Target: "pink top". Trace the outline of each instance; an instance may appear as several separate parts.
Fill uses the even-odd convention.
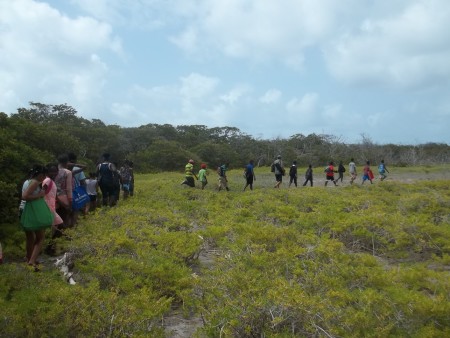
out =
[[[55,183],[48,177],[46,177],[43,182],[42,185],[45,190],[46,193],[44,198],[49,208],[53,214],[54,218],[52,226],[53,225],[58,225],[63,223],[63,221],[61,217],[57,214],[56,209],[56,205],[55,207],[56,202],[57,188]]]

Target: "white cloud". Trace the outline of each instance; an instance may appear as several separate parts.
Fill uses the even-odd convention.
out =
[[[335,23],[345,11],[345,6],[357,3],[353,0],[346,0],[337,2],[332,0],[287,0],[281,1],[263,0],[243,1],[239,0],[213,1],[202,0],[204,1],[196,1],[196,11],[188,10],[181,13],[188,18],[189,23],[173,40],[181,48],[185,48],[187,52],[191,53],[196,50],[200,53],[205,50],[205,46],[216,49],[233,58],[244,58],[258,62],[276,59],[283,62],[290,67],[298,69],[303,65],[303,49],[308,46],[314,45],[331,34],[335,28]]]
[[[268,104],[275,103],[279,101],[282,95],[282,93],[280,90],[276,89],[271,89],[267,91],[266,92],[263,96],[262,95],[259,99],[260,102]]]
[[[188,100],[201,99],[212,93],[216,88],[219,81],[217,78],[204,76],[200,74],[196,73],[191,73],[190,75],[181,78],[181,86],[180,93],[182,97]]]
[[[294,114],[298,114],[304,117],[310,116],[314,115],[317,111],[318,107],[319,95],[316,93],[307,93],[300,99],[294,98],[287,102],[286,109],[289,113]]]
[[[324,108],[323,115],[326,119],[328,121],[332,120],[334,121],[338,121],[342,119],[342,105],[340,104],[334,104],[330,105],[326,105]]]
[[[254,135],[308,132],[358,135],[367,128],[383,140],[411,136],[413,132],[397,132],[393,126],[402,122],[407,130],[415,130],[421,140],[448,139],[448,133],[443,126],[449,125],[450,49],[450,2],[446,0],[406,0],[384,1],[360,0],[231,0],[221,1],[199,0],[69,0],[0,0],[0,111],[10,112],[32,100],[50,104],[66,102],[78,110],[80,115],[126,126],[155,123],[223,125],[251,128]]]
[[[187,29],[179,35],[175,37],[170,37],[169,40],[180,48],[182,49],[189,54],[191,54],[195,52],[198,41],[197,33],[193,27],[190,27]]]
[[[142,0],[138,1],[122,0],[70,0],[84,11],[97,19],[108,23],[112,25],[123,26],[127,26],[141,30],[151,30],[163,27],[166,20],[170,20],[170,16],[165,15],[165,8],[171,2],[163,0]]]
[[[434,85],[448,81],[450,77],[450,26],[450,2],[443,0],[419,0],[408,2],[408,6],[381,18],[368,18],[362,22],[357,31],[350,31],[331,43],[326,49],[326,57],[330,70],[337,78],[350,83],[370,83],[403,88]]]
[[[226,103],[232,105],[234,104],[241,98],[246,94],[250,92],[251,90],[250,86],[246,85],[237,85],[226,94],[220,96],[220,99],[224,101]]]
[[[40,101],[49,100],[45,103],[69,102],[73,106],[84,105],[86,101],[99,99],[108,74],[108,68],[100,56],[101,50],[120,54],[121,50],[120,41],[112,35],[112,30],[110,26],[87,17],[69,18],[47,4],[30,0],[16,0],[14,1],[0,1],[0,73],[2,77],[0,84],[0,101],[3,107],[12,110],[31,101]]]

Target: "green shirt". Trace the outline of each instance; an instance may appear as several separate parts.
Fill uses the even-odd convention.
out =
[[[204,182],[206,181],[206,169],[201,169],[198,174],[198,177],[199,181]]]
[[[194,168],[193,164],[189,163],[187,165],[186,163],[185,170],[185,176],[188,177],[193,177],[195,176],[193,172],[193,166]]]

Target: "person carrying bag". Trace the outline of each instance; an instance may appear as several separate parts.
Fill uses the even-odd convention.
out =
[[[22,199],[26,201],[25,206],[20,221],[22,227],[26,235],[26,255],[28,265],[33,268],[35,272],[40,271],[39,267],[37,263],[37,259],[41,251],[44,240],[46,228],[50,228],[53,222],[53,214],[44,200],[45,192],[42,188],[42,183],[45,178],[46,168],[40,165],[35,165],[33,168],[30,183],[22,195]]]

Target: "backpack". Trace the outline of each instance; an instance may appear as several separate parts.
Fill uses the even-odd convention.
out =
[[[112,184],[114,180],[113,173],[113,172],[110,167],[110,164],[108,163],[103,163],[98,166],[99,178],[99,183],[104,184]]]

